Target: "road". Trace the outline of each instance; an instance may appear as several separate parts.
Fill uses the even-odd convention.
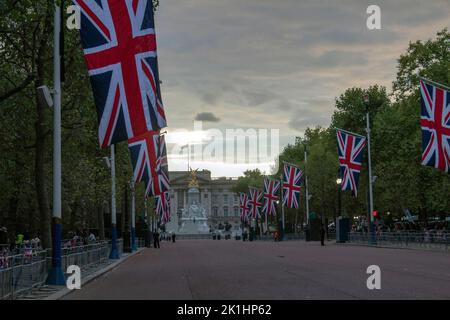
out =
[[[65,299],[129,299],[198,300],[211,299],[215,300],[230,299],[439,299],[450,299],[450,253],[400,249],[375,248],[328,243],[324,248],[318,243],[307,243],[303,241],[273,242],[246,242],[231,240],[182,240],[175,243],[162,242],[161,249],[147,249],[125,261],[115,269],[65,297]],[[367,277],[366,270],[369,265],[378,265],[381,269],[381,290],[368,290],[366,284]]]

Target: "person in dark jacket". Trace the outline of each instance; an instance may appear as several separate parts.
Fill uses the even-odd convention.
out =
[[[320,228],[320,232],[321,246],[325,246],[324,242],[325,234],[325,229],[323,223]]]
[[[154,248],[160,248],[160,235],[158,231],[155,231],[153,235],[154,237]]]
[[[172,233],[172,242],[175,243],[176,235],[175,233]]]

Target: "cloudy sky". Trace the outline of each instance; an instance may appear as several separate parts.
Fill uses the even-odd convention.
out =
[[[405,0],[385,1],[339,0],[161,0],[156,16],[160,76],[163,82],[162,93],[168,120],[170,170],[184,170],[187,166],[187,150],[179,147],[191,140],[194,144],[207,139],[205,130],[211,128],[221,130],[224,134],[226,129],[279,129],[281,148],[303,133],[307,126],[329,126],[334,106],[334,99],[347,88],[354,86],[367,87],[373,84],[381,84],[390,89],[396,73],[396,60],[407,48],[409,41],[433,38],[437,31],[450,26],[450,0]],[[193,161],[192,167],[212,170],[213,176],[238,176],[245,168],[256,167],[269,171],[269,163],[256,163],[249,160],[247,165],[206,161]],[[367,6],[376,3],[381,9],[381,30],[368,30],[366,26]],[[203,120],[203,129],[193,133],[175,133],[181,129],[194,131],[194,120]],[[197,154],[193,148],[190,156]]]

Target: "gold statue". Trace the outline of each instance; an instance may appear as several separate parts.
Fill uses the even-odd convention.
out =
[[[191,181],[189,182],[188,187],[191,188],[199,188],[198,178],[197,177],[197,173],[199,169],[192,170],[194,169],[190,168]]]

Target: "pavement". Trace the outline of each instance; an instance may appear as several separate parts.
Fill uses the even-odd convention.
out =
[[[137,300],[211,300],[272,299],[276,300],[309,299],[450,299],[450,255],[442,252],[340,245],[330,242],[322,248],[319,243],[299,241],[273,242],[264,241],[252,242],[245,242],[233,240],[183,240],[175,243],[161,242],[161,249],[148,248],[131,257],[110,271],[98,276],[89,283],[66,295],[61,299],[74,300],[132,299]],[[378,265],[381,270],[381,290],[369,290],[365,284],[369,276],[366,272],[369,265]]]
[[[138,250],[132,253],[122,253],[120,259],[116,260],[107,259],[100,262],[85,266],[81,270],[81,283],[84,285],[97,278],[105,273],[110,271],[134,255],[139,253],[144,249],[140,248]],[[16,300],[56,300],[60,299],[71,292],[71,291],[64,286],[45,285],[40,286],[29,291],[24,292],[15,297]]]

